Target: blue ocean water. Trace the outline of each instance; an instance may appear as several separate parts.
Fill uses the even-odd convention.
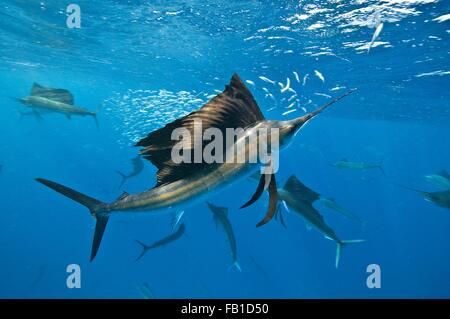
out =
[[[444,190],[426,181],[423,177],[450,168],[450,43],[449,1],[423,0],[296,1],[112,1],[76,1],[81,10],[81,29],[66,27],[68,1],[0,1],[0,166],[0,298],[142,298],[142,286],[150,287],[154,298],[270,297],[275,298],[417,298],[450,297],[449,210],[425,201],[420,194],[394,185],[400,184],[426,191]],[[94,220],[85,208],[33,181],[37,176],[54,180],[101,200],[112,201],[121,194],[120,177],[115,171],[130,172],[132,160],[140,150],[132,145],[148,133],[196,109],[224,88],[235,71],[246,82],[267,119],[292,119],[313,110],[353,87],[359,90],[333,106],[302,129],[289,148],[281,153],[277,182],[282,186],[292,173],[317,192],[333,199],[366,222],[363,226],[318,203],[314,205],[341,238],[367,240],[344,248],[338,270],[334,267],[336,245],[315,229],[308,230],[300,215],[292,211],[284,214],[287,229],[274,220],[259,228],[254,227],[267,210],[267,195],[246,210],[238,208],[252,196],[257,184],[245,179],[209,199],[213,204],[229,207],[229,218],[235,233],[240,271],[231,267],[231,253],[224,231],[216,226],[205,203],[185,209],[186,236],[168,245],[148,252],[140,262],[134,262],[141,250],[135,239],[151,243],[171,234],[171,214],[113,214],[96,260],[89,262]],[[70,89],[77,105],[98,111],[99,129],[92,118],[47,114],[41,120],[18,113],[29,110],[14,99],[28,95],[34,82],[50,87]],[[156,168],[146,161],[144,172],[127,182],[123,189],[133,194],[151,188],[155,183]],[[384,174],[380,169],[356,170],[339,169],[331,165],[344,158],[357,162],[382,163]],[[81,289],[68,289],[66,266],[77,263],[81,270]],[[381,270],[381,288],[367,287],[367,265],[378,264]],[[293,91],[280,92],[289,77]]]

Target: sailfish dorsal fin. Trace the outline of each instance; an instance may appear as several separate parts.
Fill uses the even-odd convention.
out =
[[[199,145],[194,143],[194,129],[194,123],[201,121],[203,131],[209,128],[217,128],[226,136],[226,128],[245,128],[259,121],[265,120],[256,102],[251,93],[236,73],[231,78],[230,83],[226,86],[224,91],[213,98],[199,109],[187,115],[168,124],[164,127],[152,132],[146,137],[139,141],[136,145],[143,147],[140,153],[145,159],[149,160],[158,168],[157,177],[157,183],[155,187],[182,179],[195,173],[205,168],[211,168],[216,164],[198,163],[183,163],[177,164],[172,161],[171,156],[172,147],[180,141],[170,139],[174,129],[181,128],[188,129],[191,133],[191,140],[186,142],[184,149],[189,149],[193,150],[194,145]],[[200,145],[204,146],[203,142],[199,141]]]
[[[317,193],[303,184],[298,179],[295,175],[291,175],[288,180],[284,186],[284,190],[294,195],[297,199],[306,201],[311,203],[319,199],[321,195]]]
[[[132,159],[133,171],[133,172],[137,172],[142,170],[144,166],[144,164],[142,158],[140,156],[136,156],[136,157]]]
[[[303,184],[298,179],[295,175],[291,175],[286,183],[283,188],[284,191],[289,192],[292,196],[293,200],[301,202],[308,207],[309,219],[314,220],[314,225],[322,225],[319,227],[326,228],[332,230],[326,223],[324,218],[317,209],[313,206],[313,202],[319,199],[320,195]]]
[[[57,89],[45,87],[37,83],[34,83],[32,87],[30,95],[33,96],[38,96],[46,98],[52,100],[72,105],[74,104],[74,98],[72,94],[67,90],[63,89]]]
[[[438,175],[439,175],[447,179],[450,179],[450,174],[449,172],[445,170],[441,170]]]

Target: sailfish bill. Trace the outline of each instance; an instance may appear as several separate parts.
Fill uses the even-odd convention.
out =
[[[395,183],[393,183],[393,184],[405,189],[418,193],[422,195],[424,199],[434,204],[443,208],[450,209],[450,189],[443,191],[428,192],[420,190],[399,184]]]
[[[113,202],[105,203],[80,193],[60,184],[39,177],[37,181],[87,207],[96,219],[97,223],[92,247],[91,260],[96,257],[109,217],[112,213],[123,212],[133,213],[137,212],[168,213],[185,210],[189,206],[202,203],[214,194],[238,181],[246,178],[259,170],[262,163],[240,162],[241,158],[250,159],[254,148],[249,146],[249,136],[257,136],[259,130],[263,127],[270,130],[274,128],[279,130],[279,144],[281,148],[287,146],[303,124],[329,106],[344,96],[342,96],[315,111],[300,118],[284,121],[266,120],[251,93],[237,74],[234,74],[223,92],[214,97],[199,109],[166,125],[162,128],[150,133],[135,145],[143,148],[139,154],[148,160],[157,168],[156,185],[149,190],[135,194],[125,194]],[[190,132],[191,139],[183,140],[184,145],[183,150],[194,152],[195,146],[200,145],[204,150],[203,134],[194,134],[194,124],[198,121],[202,121],[202,133],[209,128],[218,129],[224,137],[228,128],[245,128],[245,136],[237,138],[234,142],[233,147],[236,151],[232,160],[221,163],[207,163],[203,161],[199,163],[175,162],[172,158],[171,153],[173,148],[179,141],[172,139],[173,130],[182,128]],[[257,226],[265,224],[273,217],[276,212],[278,197],[276,187],[275,176],[271,176],[268,187],[269,195],[269,208],[263,220]]]
[[[269,193],[269,207],[264,219],[257,224],[257,227],[261,226],[265,224],[273,218],[276,213],[278,198],[277,188],[275,178],[275,174],[262,174],[259,183],[255,192],[249,201],[239,208],[241,209],[249,206],[256,202],[262,194],[265,189],[267,189],[267,185],[269,185],[268,189]],[[338,101],[356,91],[356,89],[351,89],[346,93],[341,96],[336,98],[314,111],[308,114],[293,121],[297,121],[295,125],[300,125],[297,123],[301,123],[300,126],[306,124],[310,120],[327,108]],[[296,128],[294,136],[298,130]],[[267,181],[270,179],[270,182]]]

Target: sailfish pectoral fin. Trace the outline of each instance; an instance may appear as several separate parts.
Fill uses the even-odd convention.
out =
[[[286,229],[287,229],[287,226],[284,220],[283,214],[281,210],[281,206],[279,205],[278,205],[278,209],[277,209],[279,217],[280,222],[282,226]]]
[[[249,201],[244,204],[239,208],[245,208],[251,205],[259,199],[265,189],[267,189],[271,179],[271,175],[269,174],[261,174],[259,182],[255,192]]]
[[[172,231],[175,232],[185,212],[184,210],[177,213],[173,216],[171,221]]]
[[[38,121],[42,121],[43,119],[43,118],[39,112],[35,109],[33,109],[32,113]]]
[[[278,197],[277,187],[276,184],[275,175],[272,174],[268,190],[269,192],[269,207],[267,212],[265,216],[255,227],[259,227],[265,224],[271,220],[275,214],[277,209]]]

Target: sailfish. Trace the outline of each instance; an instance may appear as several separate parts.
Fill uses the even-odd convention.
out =
[[[393,183],[393,184],[408,190],[421,194],[423,198],[427,201],[432,203],[443,208],[445,208],[450,209],[450,189],[443,191],[428,192],[420,190],[399,184],[395,183]]]
[[[32,112],[28,113],[20,113],[23,115],[34,115],[37,119],[41,120],[42,118],[41,112],[54,112],[63,114],[70,120],[72,115],[83,116],[92,116],[98,127],[97,112],[93,112],[81,107],[74,105],[74,98],[71,92],[65,89],[45,87],[37,83],[34,83],[31,90],[30,95],[23,98],[19,98],[18,101],[24,105],[32,108]]]
[[[216,225],[220,225],[223,229],[227,237],[231,251],[232,257],[232,265],[229,267],[236,267],[241,272],[241,268],[237,260],[237,249],[236,238],[230,221],[228,217],[228,208],[216,206],[208,202],[207,204],[213,215]]]
[[[305,219],[308,224],[315,227],[319,231],[324,234],[326,238],[336,242],[336,250],[335,267],[338,268],[341,255],[342,248],[348,244],[364,242],[362,239],[350,240],[341,240],[332,228],[328,225],[323,217],[313,205],[317,201],[321,199],[320,195],[302,183],[295,175],[291,175],[285,184],[283,188],[278,190],[280,199],[287,209],[291,208]]]
[[[120,184],[119,187],[120,189],[125,183],[125,182],[131,178],[138,176],[144,169],[144,162],[143,162],[141,157],[139,156],[136,157],[132,159],[133,171],[127,175],[119,171],[115,171],[121,176],[122,179]]]
[[[251,93],[237,74],[234,74],[223,92],[214,97],[199,109],[160,128],[138,142],[135,146],[142,147],[140,154],[157,168],[156,185],[149,190],[132,195],[125,192],[116,200],[110,203],[105,203],[50,180],[39,178],[35,180],[87,207],[96,222],[90,260],[95,258],[111,214],[118,212],[143,212],[156,213],[180,211],[192,205],[204,202],[218,192],[238,181],[247,178],[261,168],[261,163],[247,161],[239,162],[238,158],[250,159],[254,148],[249,145],[249,137],[258,133],[261,128],[275,128],[279,130],[279,148],[286,147],[302,126],[329,106],[352,92],[351,91],[310,113],[298,118],[284,121],[266,120]],[[226,128],[245,128],[245,135],[235,139],[232,146],[236,152],[231,155],[237,160],[228,160],[222,163],[207,163],[203,160],[199,163],[177,162],[172,159],[172,149],[179,141],[171,139],[175,129],[184,129],[194,133],[194,124],[198,121],[202,121],[202,129],[215,128],[219,130],[225,135]],[[275,214],[278,198],[274,174],[262,174],[261,181],[255,194],[245,207],[256,201],[266,187],[269,192],[270,204],[265,216],[256,226],[260,226],[268,222]],[[183,141],[186,145],[185,150],[193,150],[197,142],[198,134],[192,134],[190,140]]]

